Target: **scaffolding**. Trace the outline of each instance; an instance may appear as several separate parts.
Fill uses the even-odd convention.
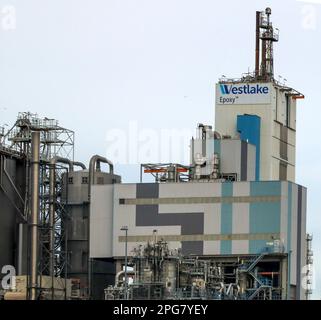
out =
[[[42,161],[48,161],[55,156],[59,156],[73,160],[74,156],[74,132],[60,126],[57,120],[45,118],[41,118],[36,114],[28,112],[20,112],[15,123],[7,132],[3,132],[1,141],[3,145],[11,151],[26,157],[30,157],[30,150],[28,147],[31,141],[31,131],[40,131],[41,150],[40,157]]]
[[[64,182],[63,177],[68,173],[68,169],[63,166],[55,166],[54,198],[50,198],[49,186],[50,160],[56,157],[65,158],[74,161],[74,132],[59,125],[58,121],[54,119],[41,118],[36,114],[28,112],[22,112],[18,114],[17,119],[12,127],[6,131],[4,128],[0,128],[0,151],[2,155],[19,158],[23,160],[25,164],[26,177],[25,181],[26,187],[26,192],[23,198],[24,206],[23,217],[25,221],[29,221],[30,213],[31,185],[30,178],[32,161],[31,156],[31,140],[32,132],[40,132],[40,153],[39,222],[38,228],[39,240],[39,257],[37,265],[37,273],[41,282],[42,276],[51,276],[53,284],[53,278],[63,276],[67,279],[66,270],[67,258],[66,223],[68,219],[67,205],[66,201],[62,201],[62,187]],[[53,227],[50,223],[49,212],[51,202],[54,204],[54,218]],[[53,250],[50,246],[50,234],[54,227],[54,241]],[[38,289],[37,295],[40,295],[42,283],[37,283]],[[53,273],[50,269],[50,261],[54,260]],[[54,297],[54,285],[52,286],[52,297]],[[27,249],[31,241],[27,240]],[[27,274],[30,272],[28,262],[28,267]],[[31,253],[28,248],[28,255]],[[28,288],[31,289],[30,283]]]

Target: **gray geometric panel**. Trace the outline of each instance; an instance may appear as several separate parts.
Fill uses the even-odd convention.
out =
[[[157,183],[140,183],[142,184],[137,184],[136,193],[136,198],[158,198],[159,196],[159,184]]]
[[[241,175],[240,180],[243,181],[247,181],[247,173],[248,155],[248,143],[244,141],[241,141]]]
[[[190,241],[184,242],[183,240],[182,245],[182,251],[184,255],[193,254],[198,255],[202,255],[203,253],[203,241]]]
[[[136,226],[181,226],[181,235],[187,235],[204,234],[204,212],[188,213],[159,213],[158,205],[136,205]],[[136,192],[137,198],[159,198],[159,190],[157,182],[152,184],[137,184],[137,188]],[[203,255],[203,241],[196,241],[194,242],[182,242],[182,251],[184,255],[192,254]]]

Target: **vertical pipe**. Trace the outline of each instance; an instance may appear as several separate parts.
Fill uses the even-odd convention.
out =
[[[32,143],[31,141],[32,152],[31,169],[32,167],[31,176],[31,217],[30,221],[31,235],[31,280],[31,300],[37,300],[37,281],[38,283],[37,274],[38,252],[38,231],[39,209],[39,183],[40,149],[40,132],[38,131],[36,132],[32,132]]]
[[[257,77],[259,76],[260,62],[260,22],[261,12],[257,11],[256,14],[256,46],[255,63],[255,76]]]
[[[54,251],[55,229],[54,221],[55,215],[55,160],[51,160],[49,170],[49,196],[50,202],[49,207],[50,205],[49,212],[49,225],[50,235],[49,246],[50,254],[49,271],[49,275],[51,276],[52,296],[52,300],[54,297]]]
[[[19,223],[19,227],[18,244],[18,275],[22,275],[22,263],[23,245],[23,224],[21,223]]]

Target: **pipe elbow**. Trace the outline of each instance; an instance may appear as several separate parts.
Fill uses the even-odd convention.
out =
[[[69,167],[69,171],[72,172],[73,170],[73,165],[72,161],[66,158],[58,157],[60,156],[56,156],[52,158],[51,157],[50,164],[53,166],[57,164],[55,163],[63,163],[68,165]]]
[[[95,166],[96,164],[98,168],[100,167],[100,163],[105,163],[109,165],[109,173],[112,174],[113,174],[114,170],[114,167],[112,162],[106,158],[98,155],[94,155],[90,160],[90,164],[89,168],[90,172],[93,172],[95,170]]]
[[[73,166],[76,166],[80,167],[84,170],[86,170],[86,165],[81,162],[77,162],[76,161],[72,162]]]

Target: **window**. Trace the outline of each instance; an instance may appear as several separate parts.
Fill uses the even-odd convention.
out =
[[[291,103],[290,96],[286,95],[286,114],[285,125],[288,127],[290,127],[290,113],[291,109],[290,107]]]
[[[68,177],[68,184],[73,184],[73,177]]]
[[[82,184],[88,184],[88,177],[82,177]]]

